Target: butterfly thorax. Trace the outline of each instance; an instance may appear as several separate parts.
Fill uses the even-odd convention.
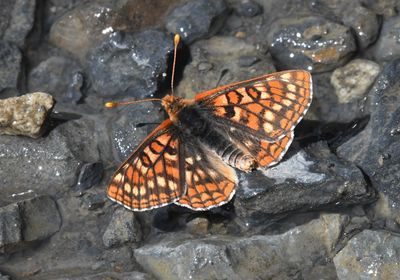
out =
[[[185,107],[193,104],[194,102],[191,100],[185,99],[171,95],[166,95],[162,100],[162,105],[168,114],[170,119],[175,124],[178,120],[178,115],[181,110]]]

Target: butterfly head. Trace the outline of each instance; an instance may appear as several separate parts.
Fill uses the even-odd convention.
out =
[[[183,99],[183,98],[171,95],[167,95],[163,98],[162,99],[162,105],[165,109],[169,116],[172,121],[176,118],[180,110],[187,105],[187,100]]]

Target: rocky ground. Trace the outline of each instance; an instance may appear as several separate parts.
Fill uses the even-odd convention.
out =
[[[0,279],[338,279],[399,279],[400,271],[400,7],[400,1],[392,0],[287,0],[283,1],[263,0],[89,0],[2,0],[0,4],[0,99],[0,142]],[[168,91],[171,68],[172,40],[174,32],[182,35],[183,43],[178,54],[176,89],[178,95],[191,99],[197,92],[283,69],[307,69],[313,73],[314,99],[309,112],[296,129],[294,143],[281,163],[270,169],[240,175],[240,184],[233,202],[211,211],[199,213],[173,205],[149,212],[133,213],[109,201],[104,194],[112,173],[137,144],[166,116],[158,103],[148,103],[109,110],[103,107],[104,101],[164,96]]]

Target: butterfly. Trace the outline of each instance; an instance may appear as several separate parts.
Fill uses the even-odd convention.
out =
[[[174,43],[174,57],[172,70],[171,89],[172,93],[161,99],[156,98],[129,102],[107,102],[104,106],[111,108],[119,105],[150,101],[160,101],[169,117],[150,133],[113,175],[106,193],[110,199],[133,211],[144,211],[164,206],[173,203],[195,210],[206,210],[223,205],[231,200],[239,183],[234,167],[246,173],[258,168],[265,168],[280,162],[293,140],[295,127],[301,120],[310,106],[312,98],[312,82],[310,73],[303,70],[293,70],[274,73],[216,88],[197,94],[194,99],[185,99],[173,95],[173,86],[177,48],[180,38],[175,34]]]
[[[231,200],[238,184],[238,178],[234,168],[247,172],[260,168],[266,168],[279,162],[287,151],[294,137],[294,129],[306,113],[312,101],[312,80],[309,72],[302,70],[293,70],[269,74],[252,79],[216,88],[197,94],[194,99],[187,99],[167,94],[160,102],[170,117],[164,121],[149,135],[143,141],[117,170],[113,176],[107,190],[108,198],[133,211],[144,211],[164,206],[173,203],[195,210],[206,210],[223,205]]]

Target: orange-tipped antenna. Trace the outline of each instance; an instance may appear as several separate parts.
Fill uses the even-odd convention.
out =
[[[179,34],[175,34],[174,39],[174,49],[173,64],[172,68],[171,83],[171,95],[174,95],[174,84],[175,68],[176,62],[177,48],[180,42],[180,36]]]
[[[157,101],[161,101],[161,99],[159,98],[151,98],[149,99],[138,100],[130,101],[119,102],[111,101],[107,102],[103,105],[107,108],[113,108],[122,105],[134,104],[139,103],[146,102]]]

